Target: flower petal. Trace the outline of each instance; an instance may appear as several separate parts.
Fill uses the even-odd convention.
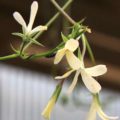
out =
[[[75,71],[73,70],[69,70],[71,71],[66,72],[64,75],[55,77],[55,79],[62,79],[66,78],[70,75],[73,74],[71,73]]]
[[[113,118],[113,116],[109,116],[105,114],[101,108],[102,107],[98,107],[98,112],[97,110],[98,115],[102,118],[100,119],[107,120],[115,120],[119,118],[118,116],[114,116]]]
[[[42,115],[45,119],[50,120],[51,113],[54,107],[56,100],[56,98],[54,96],[48,103],[47,105],[42,113]]]
[[[65,48],[73,52],[78,48],[79,44],[78,40],[71,39],[67,41],[65,45]]]
[[[63,48],[63,49],[58,50],[58,51],[55,56],[54,63],[54,64],[58,64],[61,60],[65,54],[66,49]]]
[[[31,6],[31,10],[29,22],[28,27],[28,32],[31,31],[33,25],[36,15],[36,14],[38,10],[38,2],[37,1],[33,1],[32,5]]]
[[[73,53],[74,52],[68,51],[66,51],[66,56],[68,63],[72,69],[77,70],[81,67],[82,63]]]
[[[32,31],[31,30],[29,34],[33,34],[40,31],[47,30],[47,26],[43,26],[42,25],[35,27]]]
[[[78,72],[77,70],[74,78],[69,88],[68,89],[67,93],[70,94],[71,94],[77,83],[80,72],[80,70],[78,70]]]
[[[99,83],[93,78],[88,74],[86,72],[84,69],[81,69],[81,73],[82,79],[85,85],[88,89],[90,92],[95,93],[99,93],[99,92],[101,89],[101,87]]]
[[[13,15],[14,19],[21,25],[26,29],[26,24],[23,18],[19,12],[14,12]]]
[[[89,75],[94,77],[102,75],[106,73],[107,71],[107,69],[105,65],[98,65],[93,67],[87,68],[85,70]]]

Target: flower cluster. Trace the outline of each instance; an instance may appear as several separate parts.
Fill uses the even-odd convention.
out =
[[[98,65],[91,67],[87,68],[85,67],[84,56],[86,54],[81,55],[81,58],[75,55],[75,51],[80,50],[79,39],[75,39],[73,38],[67,39],[67,37],[64,46],[58,50],[55,56],[54,63],[54,64],[58,64],[62,59],[65,55],[67,61],[70,68],[70,70],[64,74],[65,75],[55,77],[55,79],[65,79],[70,76],[74,71],[75,73],[75,77],[74,75],[73,81],[68,89],[68,94],[70,94],[72,92],[76,85],[78,80],[79,75],[81,75],[83,82],[89,91],[93,96],[93,100],[92,102],[90,111],[88,116],[88,120],[96,120],[96,113],[98,113],[101,119],[104,120],[115,120],[119,118],[117,117],[110,117],[105,114],[102,109],[99,103],[98,95],[101,89],[101,85],[93,78],[96,77],[97,77],[106,73],[107,72],[107,68],[106,65]],[[53,99],[56,99],[53,97],[49,102],[47,107],[46,107],[44,111],[48,111],[43,113],[45,114],[41,114],[46,117],[46,116],[49,110],[49,116],[47,116],[47,119],[50,119],[50,113],[53,111],[51,110],[55,104],[55,102],[54,101],[54,105],[48,105],[51,103],[53,103]],[[80,38],[85,39],[84,34],[80,34],[82,35],[77,38]],[[84,48],[83,49],[84,53],[86,51],[86,47],[87,46],[83,45]],[[85,43],[84,41],[83,43]]]
[[[63,79],[67,77],[73,72],[76,71],[75,76],[72,83],[69,88],[68,92],[71,93],[75,86],[77,82],[79,74],[81,73],[82,79],[84,83],[90,92],[96,94],[97,92],[98,94],[101,89],[101,88],[100,84],[92,77],[96,77],[102,75],[107,72],[107,69],[105,65],[98,65],[93,67],[87,68],[85,68],[84,63],[84,62],[80,60],[80,59],[75,56],[73,52],[79,47],[79,44],[77,40],[73,39],[71,41],[71,39],[66,42],[65,47],[59,50],[58,51],[55,57],[54,63],[56,64],[59,63],[63,56],[66,54],[66,56],[69,66],[70,64],[71,70],[66,73],[65,74],[61,76],[58,76],[54,79]]]

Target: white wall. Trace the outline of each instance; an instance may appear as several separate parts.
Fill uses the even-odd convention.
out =
[[[44,74],[37,73],[32,71],[25,70],[1,64],[0,65],[0,120],[41,120],[43,119],[41,115],[41,113],[48,100],[52,93],[54,89],[56,84],[52,77],[48,75]],[[88,107],[85,108],[87,109],[83,109],[83,107],[78,107],[76,108],[73,104],[69,104],[69,105],[64,107],[59,104],[57,104],[52,115],[53,120],[84,120],[85,116],[87,115]],[[107,91],[106,90],[102,96],[104,100],[106,96],[110,97],[112,98],[110,98],[112,102],[110,104],[107,102],[110,105],[107,105],[106,110],[107,111],[109,110],[108,114],[109,113],[117,115],[120,115],[120,95],[116,93],[111,93]],[[86,94],[83,88],[82,92],[80,92],[80,96],[82,96],[86,97],[85,95],[89,96],[87,92]],[[65,87],[63,91],[65,91],[66,87],[66,84]]]

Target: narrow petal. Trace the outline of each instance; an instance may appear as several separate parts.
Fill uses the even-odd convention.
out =
[[[26,29],[26,24],[23,18],[19,12],[14,12],[13,15],[14,19],[21,25],[25,28],[23,29]]]
[[[107,71],[107,69],[105,65],[98,65],[93,67],[87,68],[84,70],[91,76],[95,77],[105,74]]]
[[[63,49],[58,50],[58,51],[55,56],[54,63],[54,64],[58,64],[61,60],[65,54],[66,49],[63,48]]]
[[[97,110],[95,102],[93,101],[91,105],[90,110],[88,114],[87,120],[96,120],[96,116]]]
[[[82,63],[73,53],[74,52],[66,51],[66,56],[68,63],[72,69],[77,70],[81,67]]]
[[[32,31],[31,30],[29,34],[33,34],[37,32],[47,30],[47,26],[40,26],[42,25],[35,27]]]
[[[90,92],[96,94],[94,93],[99,93],[99,92],[101,89],[101,87],[99,83],[93,78],[88,74],[86,72],[84,69],[81,69],[81,73],[82,79],[85,85],[88,89]]]
[[[38,10],[38,2],[36,1],[34,1],[31,6],[31,10],[29,22],[28,27],[28,32],[31,31],[33,25],[36,15],[36,14]]]
[[[114,116],[113,118],[113,116],[109,116],[105,114],[101,108],[102,107],[98,107],[98,112],[97,110],[98,115],[102,118],[100,119],[107,120],[115,120],[119,118],[118,116]]]
[[[65,45],[65,48],[73,52],[78,48],[79,44],[79,42],[77,40],[71,39],[67,41]]]
[[[77,83],[80,72],[79,69],[76,73],[74,78],[69,88],[68,89],[67,93],[70,94],[71,94]]]
[[[64,75],[55,77],[55,79],[62,79],[66,78],[72,74],[73,71],[74,73],[74,70],[69,70],[71,71],[66,72]]]
[[[57,100],[53,97],[48,103],[43,112],[42,111],[42,115],[45,119],[50,120],[51,113],[54,107],[56,101]]]

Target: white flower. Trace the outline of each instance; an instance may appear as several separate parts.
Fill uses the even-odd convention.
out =
[[[96,112],[102,120],[114,120],[118,119],[117,115],[116,117],[109,116],[104,113],[100,105],[99,100],[97,96],[98,95],[93,95],[93,99],[90,110],[88,115],[87,120],[96,120]]]
[[[79,46],[79,42],[77,40],[71,39],[67,41],[64,48],[63,48],[59,50],[58,51],[55,57],[54,64],[58,64],[64,56],[65,55],[67,60],[69,64],[72,68],[77,69],[79,68],[80,62],[73,53]]]
[[[100,84],[92,77],[96,77],[104,74],[107,72],[107,69],[105,65],[96,65],[96,66],[88,68],[82,67],[84,68],[80,68],[80,72],[81,72],[82,79],[84,83],[89,90],[90,92],[95,93],[99,93],[100,89],[101,91],[101,87]]]
[[[62,79],[68,77],[72,72],[76,71],[73,81],[70,86],[68,90],[68,93],[71,93],[76,85],[78,80],[78,78],[81,72],[82,79],[85,85],[88,89],[90,92],[96,94],[94,93],[99,93],[100,89],[101,91],[101,87],[100,84],[92,77],[96,77],[104,74],[105,72],[106,74],[107,69],[105,65],[96,65],[96,66],[88,68],[82,67],[81,67],[77,70],[75,70],[73,69],[64,74],[65,75],[55,77],[55,79]]]
[[[54,63],[57,64],[60,62],[64,55],[66,55],[66,56],[68,63],[72,69],[66,73],[64,75],[55,77],[55,79],[62,79],[67,77],[72,73],[75,71],[76,71],[73,81],[68,90],[68,93],[71,93],[73,90],[78,80],[79,75],[81,74],[83,82],[90,92],[96,94],[94,93],[99,93],[100,89],[101,91],[101,87],[100,84],[92,77],[96,77],[104,74],[107,72],[107,69],[105,65],[98,65],[93,67],[87,68],[84,67],[84,63],[73,54],[75,53],[73,53],[78,47],[79,46],[78,41],[77,41],[73,39],[67,41],[64,48],[60,49],[57,53],[55,57]]]
[[[27,26],[25,21],[19,12],[15,12],[14,11],[13,16],[18,23],[22,26],[25,34],[27,35],[31,35],[38,32],[43,30],[47,30],[47,27],[45,26],[40,26],[42,25],[35,27],[33,30],[32,27],[34,22],[38,9],[38,2],[37,1],[33,1],[32,6],[31,4],[31,9],[29,22]]]

